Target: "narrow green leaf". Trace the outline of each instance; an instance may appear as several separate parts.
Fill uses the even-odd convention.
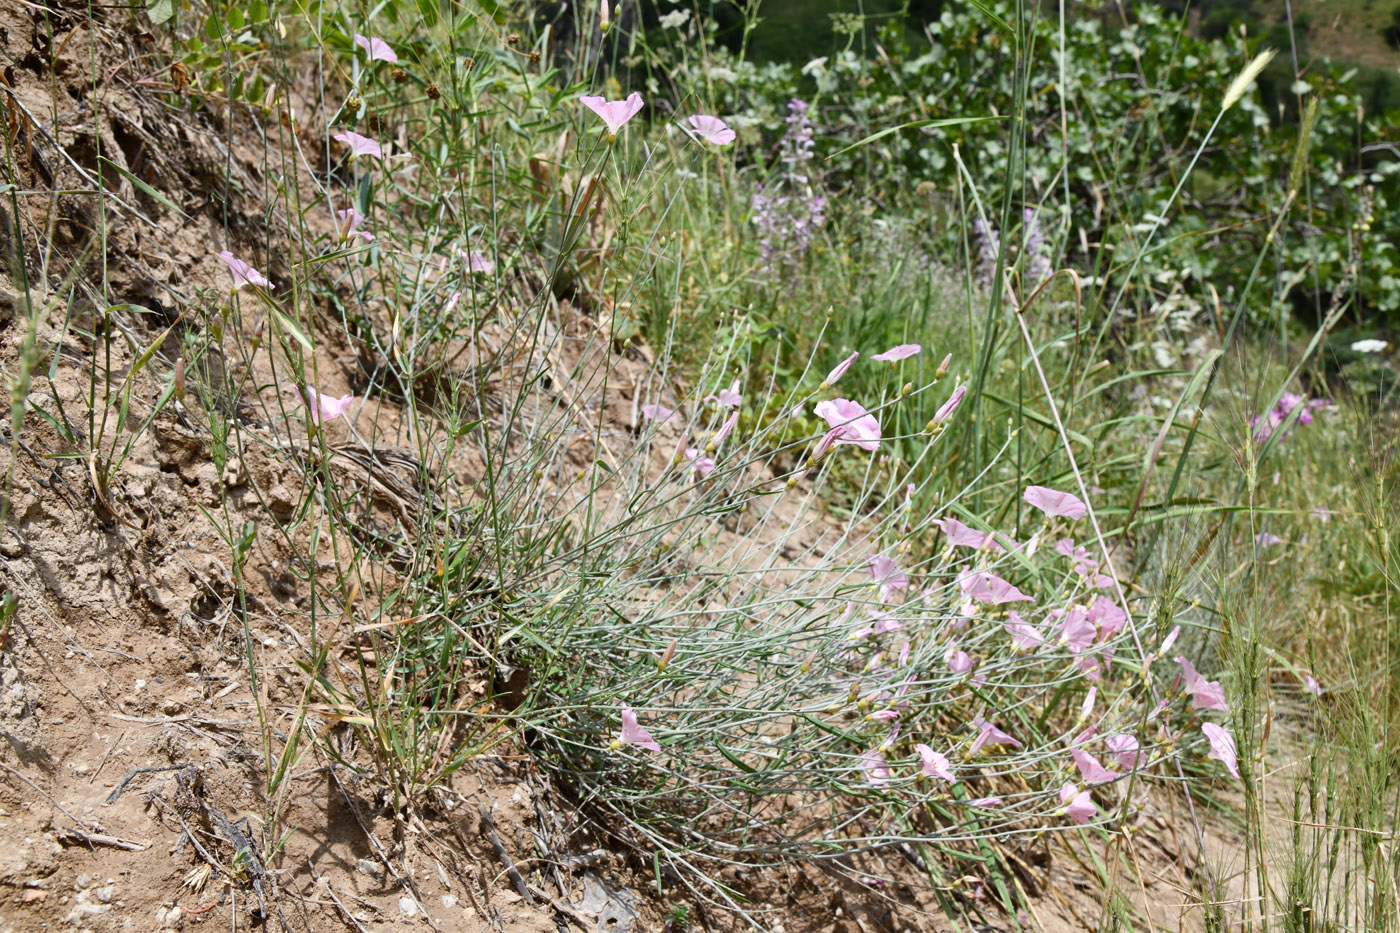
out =
[[[828,161],[839,155],[905,129],[933,127],[937,128],[1002,120],[1005,117],[962,117],[914,121],[887,128],[858,141],[833,153],[827,157]]]
[[[116,171],[140,190],[160,203],[185,218],[190,217],[184,211],[162,194],[144,181],[126,169],[118,165],[105,157],[99,157],[99,163]]]

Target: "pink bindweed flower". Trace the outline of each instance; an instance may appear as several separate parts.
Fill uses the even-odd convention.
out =
[[[449,299],[444,308],[444,313],[446,314],[451,312],[457,305],[462,297],[462,293],[459,291],[454,291],[449,297]]]
[[[736,408],[742,403],[742,397],[738,391],[739,381],[735,380],[729,389],[721,389],[715,394],[704,397],[705,402],[714,401],[722,408]]]
[[[1222,727],[1214,723],[1207,722],[1202,724],[1202,731],[1208,739],[1210,750],[1207,755],[1207,759],[1214,759],[1223,763],[1227,769],[1237,780],[1241,777],[1237,767],[1237,754],[1235,742],[1230,733]]]
[[[463,253],[464,260],[466,259],[469,272],[474,273],[489,274],[495,270],[495,263],[486,255],[477,251],[473,251],[469,253]]]
[[[710,443],[710,447],[717,447],[724,442],[734,429],[739,419],[740,415],[739,411],[734,411],[721,426],[714,436]]]
[[[251,265],[236,257],[228,250],[219,252],[218,257],[226,264],[233,279],[235,292],[245,284],[272,289],[272,283]]]
[[[1165,656],[1180,635],[1181,629],[1179,625],[1174,627],[1170,633],[1165,637],[1157,653],[1157,657]]]
[[[1013,610],[1008,612],[1007,621],[1002,625],[1011,637],[1014,649],[1019,653],[1028,653],[1033,651],[1045,641],[1044,636],[1039,629],[1023,621],[1018,613]]]
[[[1303,681],[1305,690],[1315,696],[1321,697],[1322,689],[1319,683],[1312,674],[1305,674]]]
[[[922,774],[932,777],[939,777],[951,783],[956,783],[957,777],[952,771],[949,759],[942,754],[935,752],[926,744],[918,743],[915,747],[922,759]]]
[[[1097,687],[1091,686],[1087,692],[1084,701],[1082,702],[1079,721],[1084,722],[1090,717],[1095,704],[1097,693]]]
[[[708,476],[711,471],[715,468],[716,462],[713,458],[707,455],[701,455],[700,451],[696,448],[685,448],[684,455],[691,463],[693,470],[700,473],[703,476]]]
[[[967,753],[968,758],[974,755],[986,745],[1007,745],[1015,747],[1021,747],[1022,743],[1016,739],[980,717],[976,717],[971,724],[980,730]]]
[[[1200,675],[1186,658],[1179,656],[1174,659],[1182,668],[1185,690],[1192,694],[1193,704],[1197,709],[1216,710],[1228,713],[1229,708],[1220,682],[1210,682]]]
[[[960,405],[967,392],[967,385],[963,384],[958,386],[947,401],[938,409],[930,422],[931,426],[941,425],[949,420]]]
[[[820,388],[828,388],[836,383],[859,357],[859,352],[853,352],[851,355],[841,362],[832,370],[821,384]]]
[[[1088,510],[1084,502],[1072,494],[1053,490],[1046,487],[1033,485],[1026,488],[1024,495],[1024,501],[1043,512],[1049,517],[1065,517],[1075,521],[1083,518]]]
[[[398,61],[398,57],[389,45],[383,39],[376,37],[367,37],[356,32],[354,36],[354,43],[365,51],[368,61],[381,60],[395,65]]]
[[[1082,825],[1088,822],[1096,814],[1097,809],[1091,798],[1089,791],[1079,789],[1076,785],[1067,783],[1060,789],[1059,796],[1063,811],[1077,824]]]
[[[362,231],[357,228],[365,221],[366,217],[353,208],[335,211],[339,221],[339,241],[343,243],[354,237],[362,238],[366,242],[370,242],[375,239],[374,235],[366,231]]]
[[[1090,606],[1087,615],[1088,621],[1097,627],[1100,640],[1108,639],[1119,632],[1127,622],[1127,615],[1114,601],[1103,596],[1098,596]]]
[[[866,780],[872,784],[881,785],[891,782],[893,776],[885,757],[877,750],[872,749],[863,753],[860,759],[860,766]]]
[[[635,745],[656,752],[661,752],[661,747],[646,729],[639,724],[636,714],[624,702],[621,707],[621,717],[622,725],[618,738],[613,742],[613,747],[619,747],[627,745]]]
[[[1135,736],[1128,734],[1116,734],[1105,737],[1105,744],[1116,760],[1124,767],[1131,769],[1137,767],[1144,756],[1139,750],[1139,743]]]
[[[1264,547],[1275,545],[1282,543],[1283,539],[1276,535],[1268,532],[1261,532],[1254,535],[1254,541],[1257,546]]]
[[[1106,768],[1093,756],[1084,750],[1076,748],[1071,751],[1071,756],[1081,775],[1082,780],[1088,784],[1110,782],[1117,779],[1118,774]]]
[[[607,101],[601,96],[581,96],[579,100],[602,119],[607,126],[610,139],[614,138],[623,126],[642,109],[644,102],[640,93],[634,91],[624,100]]]
[[[810,463],[816,463],[830,451],[843,436],[844,428],[833,428],[824,434],[815,444],[809,458]]]
[[[873,360],[893,363],[920,353],[922,348],[920,344],[906,344],[896,346],[880,354],[872,356]]]
[[[950,646],[946,658],[950,670],[953,674],[961,676],[970,673],[974,668],[974,661],[967,652]]]
[[[822,401],[814,407],[815,415],[823,418],[834,429],[840,429],[841,433],[834,439],[833,444],[852,444],[870,452],[878,449],[881,438],[879,422],[858,403],[844,398]]]
[[[353,132],[347,132],[335,135],[334,139],[343,143],[351,150],[351,158],[356,158],[362,156],[382,157],[382,148],[377,141]]]
[[[715,116],[704,114],[697,114],[689,117],[688,122],[698,137],[704,142],[720,147],[726,146],[734,142],[737,135],[735,131],[727,126],[724,121]]]
[[[343,416],[355,399],[351,393],[338,398],[329,397],[321,394],[311,387],[306,387],[304,396],[312,421],[317,424],[336,419]]]
[[[957,583],[968,598],[990,605],[997,605],[1008,602],[1025,601],[1032,601],[1032,597],[1026,595],[1013,585],[989,571],[973,572],[964,571],[957,577]]]
[[[664,424],[673,419],[676,415],[676,411],[658,404],[648,404],[641,406],[640,410],[644,418],[654,421],[658,424]]]
[[[873,580],[879,587],[881,600],[888,602],[895,593],[906,588],[909,584],[909,577],[895,563],[892,559],[882,554],[867,555],[868,570]]]
[[[974,807],[988,809],[1003,806],[1004,802],[1002,798],[997,796],[974,799],[969,801],[968,805]]]
[[[931,524],[935,525],[943,530],[950,545],[979,549],[988,543],[988,535],[970,527],[952,517],[933,520]]]

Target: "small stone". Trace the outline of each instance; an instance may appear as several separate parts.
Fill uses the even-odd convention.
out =
[[[441,899],[444,908],[449,910],[455,907],[458,902],[458,898],[454,895],[443,895]]]
[[[415,917],[419,909],[415,901],[409,897],[405,896],[398,899],[398,906],[401,914],[406,917]]]
[[[75,890],[84,890],[91,886],[92,882],[92,877],[84,873],[77,876],[74,882]]]
[[[165,929],[178,929],[183,926],[184,918],[184,913],[181,907],[177,905],[171,908],[166,914],[162,924]]]
[[[111,883],[93,892],[94,899],[100,903],[105,904],[110,904],[115,895],[115,886]]]

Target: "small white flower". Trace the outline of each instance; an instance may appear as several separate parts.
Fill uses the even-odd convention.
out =
[[[1360,353],[1376,353],[1383,352],[1389,345],[1386,341],[1375,339],[1362,339],[1351,344],[1350,349],[1355,352]]]
[[[801,70],[802,75],[809,75],[825,73],[828,60],[828,56],[822,56],[808,62]]]
[[[663,29],[680,28],[687,22],[690,16],[690,10],[686,9],[680,9],[666,14],[660,17],[659,24]]]

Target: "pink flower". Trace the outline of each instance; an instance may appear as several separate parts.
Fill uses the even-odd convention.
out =
[[[625,124],[641,110],[644,104],[643,99],[639,93],[634,91],[625,100],[607,101],[599,96],[581,96],[579,100],[602,119],[607,126],[610,136],[614,137]]]
[[[380,60],[393,64],[398,63],[398,57],[389,45],[383,40],[377,37],[367,37],[356,32],[354,36],[354,43],[365,51],[368,61]]]
[[[1075,823],[1083,825],[1096,814],[1097,809],[1091,798],[1090,793],[1086,790],[1080,791],[1076,785],[1068,783],[1061,788],[1059,795],[1063,810]]]
[[[1321,696],[1322,690],[1318,681],[1310,674],[1304,675],[1304,686],[1307,691],[1315,696]]]
[[[971,724],[978,728],[979,732],[968,752],[969,757],[976,754],[983,747],[987,745],[1008,745],[1019,748],[1023,744],[1011,736],[980,717],[976,717]]]
[[[1103,767],[1098,760],[1086,751],[1076,748],[1071,751],[1071,756],[1079,770],[1083,781],[1089,784],[1093,784],[1113,781],[1118,777],[1117,773]]]
[[[742,397],[737,390],[739,383],[736,379],[729,389],[720,389],[716,394],[704,397],[704,401],[714,401],[722,408],[737,408],[741,403]]]
[[[684,455],[691,463],[694,470],[698,472],[703,476],[707,476],[716,466],[716,462],[712,457],[705,455],[701,455],[698,449],[694,448],[685,448]]]
[[[247,263],[236,257],[227,249],[218,254],[219,258],[227,265],[234,282],[234,291],[246,284],[271,289],[273,284],[257,270]]]
[[[1067,612],[1061,627],[1060,641],[1068,646],[1071,653],[1081,653],[1091,646],[1098,632],[1088,618],[1087,612],[1082,606],[1074,605]]]
[[[971,672],[974,667],[973,659],[965,651],[950,647],[946,659],[952,673],[960,676]]]
[[[1256,545],[1263,547],[1282,543],[1282,539],[1278,536],[1267,532],[1261,532],[1253,536]]]
[[[997,796],[980,798],[969,801],[968,805],[973,807],[989,809],[1002,806],[1004,803],[1003,799]]]
[[[1325,523],[1330,521],[1331,511],[1325,507],[1318,507],[1313,509],[1310,514],[1313,519]]]
[[[936,519],[931,523],[943,529],[950,545],[979,549],[987,543],[988,535],[964,524],[955,518],[950,517],[943,519]]]
[[[366,218],[352,207],[335,212],[340,221],[339,232],[339,242],[344,242],[353,237],[360,237],[366,242],[374,241],[375,237],[371,233],[357,229]]]
[[[1208,681],[1196,671],[1189,661],[1180,655],[1174,659],[1182,666],[1183,681],[1186,691],[1192,694],[1193,704],[1197,709],[1216,710],[1228,713],[1229,709],[1221,683]]]
[[[1157,653],[1157,657],[1165,656],[1177,639],[1181,630],[1180,625],[1174,627],[1170,633],[1165,638]]]
[[[1025,595],[1014,586],[995,574],[987,571],[979,572],[971,572],[963,571],[957,578],[958,585],[968,598],[992,605],[997,605],[1008,602],[1021,601],[1032,601],[1032,597]]]
[[[697,135],[702,141],[721,147],[731,144],[736,138],[736,132],[730,128],[719,118],[711,115],[697,114],[689,117],[688,122]]]
[[[1207,755],[1207,759],[1214,759],[1222,762],[1234,778],[1241,779],[1237,767],[1237,755],[1235,741],[1229,732],[1222,727],[1214,723],[1207,722],[1202,724],[1202,731],[1208,739],[1210,750]]]
[[[893,363],[915,355],[921,352],[921,345],[915,344],[905,344],[896,346],[880,354],[872,356],[873,360]]]
[[[879,422],[859,403],[842,398],[820,402],[813,408],[816,415],[823,418],[834,429],[840,428],[841,433],[832,443],[839,444],[852,444],[870,452],[878,449],[881,437]]]
[[[343,143],[350,149],[352,158],[367,155],[377,157],[382,157],[382,150],[380,145],[377,141],[353,132],[347,132],[335,135],[334,139]]]
[[[963,384],[958,386],[947,401],[937,410],[930,424],[937,425],[947,422],[960,405],[967,391],[967,386]]]
[[[850,367],[859,356],[859,352],[853,352],[850,356],[837,365],[828,375],[821,385],[821,388],[827,388],[835,384]]]
[[[1090,687],[1081,706],[1080,716],[1079,718],[1081,722],[1086,721],[1090,716],[1095,704],[1097,692],[1097,687]],[[1091,731],[1095,727],[1090,727]]]
[[[313,422],[318,424],[341,417],[348,409],[354,400],[354,396],[350,394],[337,398],[328,397],[321,394],[311,387],[306,387],[304,391],[308,409]]]
[[[664,424],[671,420],[676,414],[674,410],[658,404],[649,404],[641,406],[641,412],[644,418],[655,421],[659,424]]]
[[[951,783],[956,783],[957,779],[951,768],[949,759],[945,756],[932,750],[930,746],[920,743],[915,746],[923,761],[922,774],[932,777],[939,777]]]
[[[444,313],[450,313],[460,301],[462,292],[458,291],[454,291],[449,297],[449,299],[444,308]]]
[[[712,446],[716,447],[724,442],[734,429],[739,419],[740,415],[739,411],[734,411],[716,433],[711,442]]]
[[[1135,736],[1128,734],[1114,734],[1106,737],[1104,741],[1106,746],[1121,765],[1130,769],[1137,767],[1144,756],[1139,751],[1139,743]]]
[[[1027,488],[1024,495],[1024,501],[1053,518],[1062,516],[1074,520],[1082,519],[1088,511],[1084,502],[1074,495],[1040,486],[1032,485]]]
[[[1006,631],[1011,635],[1013,646],[1018,653],[1027,653],[1033,651],[1044,642],[1044,635],[1035,627],[1023,621],[1017,612],[1013,610],[1008,613],[1008,620],[1003,624]]]
[[[1114,601],[1099,595],[1090,606],[1087,617],[1089,621],[1097,627],[1100,639],[1107,639],[1121,630],[1127,621],[1127,615]]]
[[[468,267],[469,272],[474,273],[489,274],[495,270],[495,264],[489,257],[482,253],[477,251],[473,251],[468,254],[464,254]]]
[[[860,761],[860,766],[866,780],[872,784],[879,785],[885,784],[892,780],[892,773],[883,755],[878,750],[869,750],[862,754]]]
[[[844,428],[833,428],[823,435],[814,446],[809,458],[812,463],[819,461],[843,436]]]
[[[881,600],[888,602],[896,592],[906,588],[909,584],[909,578],[907,574],[900,570],[893,560],[882,554],[867,555],[868,570],[875,583],[879,586]]]
[[[634,745],[656,752],[661,752],[661,747],[646,729],[639,724],[636,714],[624,702],[621,707],[621,718],[622,724],[619,736],[615,743],[617,746]]]

